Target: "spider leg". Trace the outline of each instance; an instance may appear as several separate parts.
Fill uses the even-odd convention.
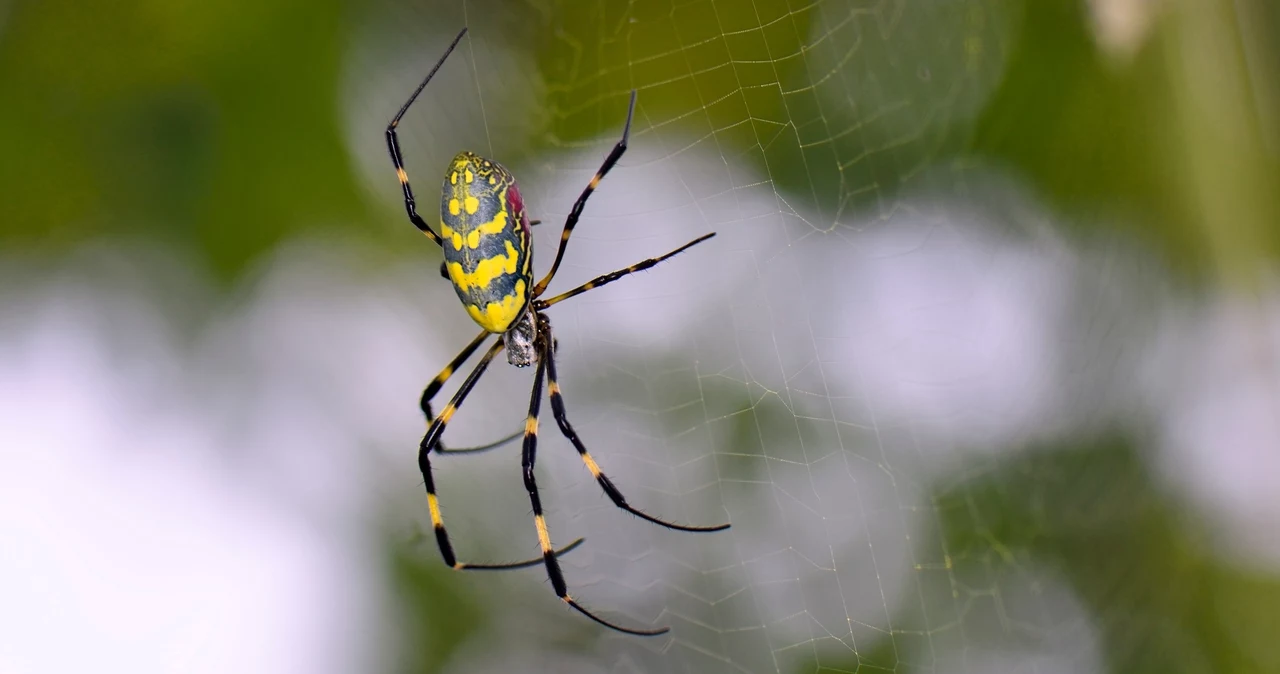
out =
[[[539,357],[525,430],[522,457],[523,479],[530,498],[538,537],[549,579],[557,596],[575,610],[599,624],[617,631],[640,636],[654,636],[666,633],[670,629],[644,630],[626,628],[607,621],[590,612],[569,595],[545,521],[534,474],[539,413],[543,380],[546,373],[546,341],[541,341],[542,351]]]
[[[676,524],[648,514],[629,505],[621,492],[602,471],[576,433],[567,418],[565,406],[558,382],[554,354],[549,352],[546,356],[549,382],[548,386],[553,414],[562,433],[576,448],[582,460],[603,491],[618,508],[650,522],[674,530],[696,532],[711,532],[724,530],[730,527],[728,523],[711,526],[692,526]],[[549,336],[551,328],[549,320],[545,316],[539,315],[542,330]]]
[[[420,399],[420,407],[429,425],[436,418],[432,410],[431,401],[441,388],[456,371],[474,352],[491,333],[483,331],[475,338],[428,384]],[[446,448],[442,441],[437,441],[435,451],[444,454],[458,454],[477,453],[496,448],[514,440],[523,434],[520,430],[512,434],[489,444],[475,447],[450,449]]]
[[[415,199],[409,183],[397,137],[396,130],[402,117],[436,73],[468,30],[464,26],[445,52],[399,110],[387,127],[385,133],[387,146],[403,191],[405,209],[411,222],[438,246],[443,242],[439,236],[416,211]]]
[[[626,151],[630,128],[635,108],[636,98],[636,91],[632,90],[627,117],[621,139],[615,145],[602,164],[574,204],[567,218],[561,237],[557,253],[550,271],[537,283],[532,293],[532,297],[538,297],[545,289],[557,272],[566,251],[567,245],[573,230],[577,223],[588,199],[598,186],[600,182]]]
[[[704,235],[670,252],[658,257],[648,259],[622,269],[597,277],[578,287],[545,300],[538,299],[534,303],[535,309],[539,311],[565,300],[610,283],[630,274],[648,269],[686,250],[715,236],[714,232]]]
[[[435,536],[442,557],[446,565],[459,570],[499,570],[523,568],[536,565],[540,560],[536,558],[519,562],[495,564],[481,564],[461,563],[457,561],[444,526],[434,483],[429,457],[430,451],[436,447],[446,425],[495,356],[503,348],[503,342],[500,338],[485,354],[439,416],[434,418],[420,446],[418,461],[424,479],[430,515]],[[577,547],[584,540],[580,538],[559,551],[544,551],[544,558],[549,553],[552,559]],[[465,356],[477,346],[481,339],[477,339],[460,355]]]

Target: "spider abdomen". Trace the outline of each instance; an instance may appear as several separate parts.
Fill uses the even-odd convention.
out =
[[[469,152],[461,152],[452,160],[443,182],[441,206],[442,226],[441,237],[446,272],[467,312],[481,327],[492,333],[505,333],[518,321],[528,305],[532,288],[531,239],[529,221],[514,177],[502,166]]]

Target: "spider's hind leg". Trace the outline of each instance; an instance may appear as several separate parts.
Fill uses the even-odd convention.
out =
[[[728,523],[709,526],[694,526],[677,524],[651,515],[630,505],[621,492],[601,469],[589,452],[567,419],[566,409],[558,381],[553,350],[547,350],[546,361],[549,394],[554,417],[563,435],[572,443],[586,467],[604,492],[617,507],[645,520],[669,529],[693,532],[712,532],[730,528]],[[539,313],[539,325],[545,339],[555,341],[552,335],[549,319]]]
[[[500,338],[485,354],[438,417],[434,417],[420,445],[418,461],[427,494],[428,506],[434,534],[444,563],[455,570],[500,570],[524,568],[544,562],[548,554],[553,558],[571,551],[584,541],[580,538],[560,550],[543,550],[543,557],[510,563],[482,564],[459,562],[456,558],[443,522],[441,509],[435,487],[429,455],[433,449],[437,449],[439,440],[447,424],[503,345]],[[487,335],[481,335],[468,346],[459,357],[464,360]],[[446,369],[445,374],[460,361],[456,358],[454,363]]]
[[[539,413],[543,382],[546,371],[548,349],[544,337],[550,336],[539,334],[539,354],[525,430],[522,457],[522,469],[524,484],[529,495],[536,530],[548,577],[557,596],[570,607],[599,624],[620,632],[641,636],[655,636],[667,633],[670,628],[646,629],[627,628],[601,618],[585,608],[569,594],[566,582],[557,559],[559,553],[554,550],[544,516],[534,472],[535,467]]]

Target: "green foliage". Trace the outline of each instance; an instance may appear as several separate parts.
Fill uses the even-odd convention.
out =
[[[1227,564],[1212,544],[1213,532],[1184,520],[1182,504],[1152,481],[1148,468],[1127,441],[1112,438],[1074,446],[1040,447],[1001,462],[995,470],[939,488],[934,500],[942,539],[949,556],[948,573],[961,588],[982,594],[979,602],[1001,603],[1001,587],[1034,585],[1036,576],[1059,574],[1085,604],[1089,626],[1099,634],[1106,672],[1275,672],[1280,665],[1280,646],[1274,638],[1275,607],[1280,605],[1280,579]],[[903,635],[888,634],[860,654],[840,660],[827,656],[797,668],[795,672],[900,672],[907,657],[930,667],[926,652],[903,650]],[[975,652],[983,650],[982,618],[976,615],[960,624],[926,625],[920,635],[939,639],[943,632],[963,631]],[[1030,626],[1009,630],[1023,636],[1034,653],[1037,628]],[[910,621],[918,598],[910,593],[900,612]]]
[[[1280,160],[1251,150],[1277,120],[1248,110],[1267,101],[1246,99],[1226,118],[1195,116],[1194,96],[1175,66],[1180,39],[1193,40],[1190,16],[1161,21],[1130,64],[1115,64],[1098,52],[1082,2],[978,0],[932,7],[908,2],[897,14],[874,2],[836,6],[774,0],[748,3],[565,3],[521,5],[500,12],[424,9],[408,15],[424,35],[441,23],[473,21],[473,39],[491,39],[530,53],[548,87],[543,118],[528,146],[546,148],[584,143],[613,128],[631,87],[642,90],[637,132],[660,126],[712,144],[725,157],[769,178],[790,204],[823,214],[813,225],[834,228],[851,215],[883,213],[934,170],[952,171],[979,156],[1008,163],[1065,211],[1080,216],[1114,212],[1123,218],[1076,218],[1085,227],[1122,220],[1193,270],[1242,264],[1241,255],[1280,253],[1275,194],[1280,191]],[[336,1],[175,5],[157,0],[127,4],[21,1],[10,11],[0,42],[0,199],[6,204],[0,238],[17,245],[62,250],[86,239],[141,235],[188,246],[222,275],[231,275],[284,238],[317,227],[369,232],[371,218],[395,217],[385,203],[373,209],[354,181],[339,115],[339,74],[356,29],[389,4],[351,5]],[[1188,189],[1188,180],[1211,181],[1229,180],[1206,197]],[[1276,44],[1275,21],[1252,28],[1264,46]],[[1243,56],[1222,66],[1242,71]],[[1230,202],[1203,202],[1233,192]],[[364,141],[380,143],[377,128]]]
[[[484,615],[468,598],[464,587],[458,583],[459,574],[445,567],[437,557],[433,542],[423,535],[411,541],[394,538],[388,542],[390,568],[389,576],[400,607],[405,611],[401,636],[404,640],[398,672],[440,672],[457,648],[484,625]]]
[[[991,474],[947,488],[936,498],[943,532],[957,575],[997,583],[990,572],[1016,574],[1019,568],[1047,567],[1059,571],[1085,604],[1103,640],[1102,647],[1110,672],[1268,672],[1280,665],[1280,646],[1265,634],[1266,615],[1280,604],[1280,579],[1260,577],[1244,569],[1229,567],[1212,544],[1213,533],[1183,520],[1177,498],[1161,490],[1149,477],[1149,469],[1127,442],[1113,439],[1072,447],[1038,448],[1006,462]]]
[[[344,44],[343,5],[338,2],[277,2],[262,4],[87,3],[56,1],[18,3],[0,34],[0,101],[0,199],[6,206],[0,236],[13,243],[62,250],[88,239],[144,236],[190,247],[222,274],[232,274],[285,237],[318,223],[357,222],[364,210],[353,186],[336,115],[336,78]]]

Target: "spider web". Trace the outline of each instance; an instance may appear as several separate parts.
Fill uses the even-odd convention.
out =
[[[551,292],[674,248],[709,230],[719,236],[652,271],[553,308],[568,415],[603,467],[636,507],[682,523],[733,523],[728,533],[700,535],[665,531],[617,511],[599,491],[544,413],[538,472],[552,534],[561,543],[586,535],[585,548],[563,559],[571,593],[591,608],[630,626],[671,625],[671,636],[648,641],[599,631],[555,602],[539,571],[456,581],[486,617],[446,658],[448,672],[526,669],[705,672],[1093,670],[1134,657],[1108,651],[1102,635],[1116,619],[1145,635],[1141,612],[1115,611],[1114,586],[1133,566],[1120,562],[1082,579],[1073,546],[1124,535],[1111,513],[1149,509],[1158,499],[1127,444],[1099,432],[1121,415],[1144,366],[1118,346],[1149,331],[1150,276],[1116,270],[1114,241],[1098,254],[1066,243],[1029,189],[966,150],[978,116],[1002,81],[1019,17],[1013,3],[984,2],[713,2],[590,6],[551,11],[531,5],[493,19],[484,4],[465,4],[456,22],[406,8],[387,7],[356,52],[351,73],[380,73],[352,87],[352,130],[371,128],[439,55],[457,24],[472,32],[405,122],[402,135],[419,194],[433,195],[438,167],[462,147],[486,153],[513,169],[534,215],[547,223],[535,232],[535,264],[545,270],[569,207],[620,133],[630,89],[640,94],[629,151],[591,199]],[[478,458],[441,460],[437,477],[451,531],[468,555],[512,558],[537,555],[513,449]],[[519,423],[527,406],[528,374],[501,366],[490,373],[448,434],[454,444],[480,443]],[[371,189],[397,204],[379,148],[363,142],[358,152]],[[432,292],[433,313],[457,346],[467,337],[446,286]],[[425,622],[450,621],[451,605],[423,596]],[[389,508],[422,516],[416,487]]]
[[[589,545],[564,561],[572,593],[613,618],[673,626],[669,644],[603,635],[589,663],[648,671],[802,671],[813,666],[949,669],[989,642],[994,657],[1089,659],[1089,653],[1055,650],[1082,613],[1048,571],[1015,557],[999,558],[1000,542],[953,550],[944,528],[955,507],[945,494],[997,468],[992,458],[976,470],[965,453],[998,454],[1032,430],[1050,399],[1036,373],[1018,377],[997,366],[1001,347],[983,345],[968,312],[998,311],[993,286],[1032,270],[999,242],[1015,219],[962,206],[974,184],[956,154],[975,115],[999,79],[1013,18],[997,3],[825,3],[803,6],[711,2],[679,7],[568,11],[544,37],[552,74],[543,76],[472,18],[472,33],[404,125],[411,175],[431,195],[435,168],[461,147],[490,153],[515,170],[536,216],[548,222],[536,234],[537,259],[546,265],[568,207],[620,130],[629,88],[640,92],[630,151],[591,200],[555,286],[560,288],[670,249],[706,230],[719,237],[650,273],[568,302],[551,312],[561,345],[563,385],[573,423],[633,504],[684,523],[733,522],[729,534],[697,535],[664,532],[619,512],[598,492],[553,426],[544,426],[540,465],[552,532],[561,542],[585,534]],[[512,453],[474,462],[442,461],[439,480],[452,531],[500,531],[496,539],[528,540],[529,525],[510,516],[528,510],[519,483]],[[474,590],[490,599],[499,634],[514,635],[558,609],[540,583],[509,577],[476,581]],[[485,630],[456,669],[520,668],[531,659],[584,657],[545,646],[544,636],[498,636]],[[527,395],[527,375],[498,369],[468,409],[487,430],[520,418]],[[348,100],[391,102],[440,53],[445,34],[396,61],[394,78]],[[913,287],[935,261],[968,287]],[[453,442],[481,441],[484,435],[460,416]],[[366,62],[390,63],[386,25],[370,31],[385,41]],[[371,151],[362,161],[381,185],[386,159]],[[388,25],[415,25],[416,13],[393,11]],[[997,617],[1007,633],[991,639],[978,633]],[[1048,284],[1014,299],[1029,305],[1053,288]],[[920,340],[917,319],[939,333]],[[963,516],[980,527],[985,514]]]
[[[319,227],[278,247],[231,301],[186,254],[161,244],[108,240],[53,262],[17,248],[0,252],[0,408],[6,410],[0,490],[4,561],[1,670],[80,670],[106,662],[167,671],[665,671],[698,672],[969,671],[1275,671],[1273,575],[1274,547],[1275,383],[1251,357],[1258,343],[1276,344],[1275,283],[1256,314],[1214,297],[1189,301],[1167,286],[1171,273],[1133,242],[1070,236],[1068,219],[975,139],[1010,119],[987,116],[1021,62],[1033,4],[976,0],[782,3],[768,0],[556,6],[472,1],[431,6],[392,2],[354,8],[338,103],[348,152],[375,208],[347,239]],[[423,430],[413,400],[476,330],[436,271],[438,251],[409,230],[380,136],[385,122],[462,24],[472,31],[404,122],[401,141],[423,213],[430,213],[443,165],[460,148],[478,151],[512,168],[536,218],[536,267],[546,270],[566,213],[619,133],[631,89],[640,93],[630,150],[588,204],[552,293],[716,230],[718,236],[659,267],[552,308],[567,413],[598,461],[636,507],[680,523],[734,525],[716,535],[669,532],[621,512],[604,497],[543,408],[538,475],[554,541],[587,540],[561,561],[573,596],[604,617],[632,627],[671,626],[670,635],[647,640],[606,631],[556,602],[541,567],[504,574],[458,574],[442,567],[431,538],[412,446]],[[495,563],[539,554],[514,447],[435,462],[442,508],[460,559]],[[490,441],[523,426],[532,373],[496,362],[445,434],[454,447]],[[214,28],[194,50],[205,64],[208,43],[240,49],[231,25],[264,35],[308,19],[277,8],[278,24],[243,21],[237,12],[187,17]],[[347,189],[337,149],[306,177],[286,161],[261,174]],[[249,134],[227,145],[209,135],[236,173],[255,162]],[[314,134],[264,125],[288,156]],[[1172,484],[1213,527],[1199,527],[1171,506]],[[115,170],[142,185],[134,196],[154,200],[147,171]],[[1123,12],[1125,3],[1093,0],[1093,13]],[[286,190],[270,178],[249,205]],[[309,77],[264,80],[309,91]],[[127,127],[150,142],[155,123]]]

